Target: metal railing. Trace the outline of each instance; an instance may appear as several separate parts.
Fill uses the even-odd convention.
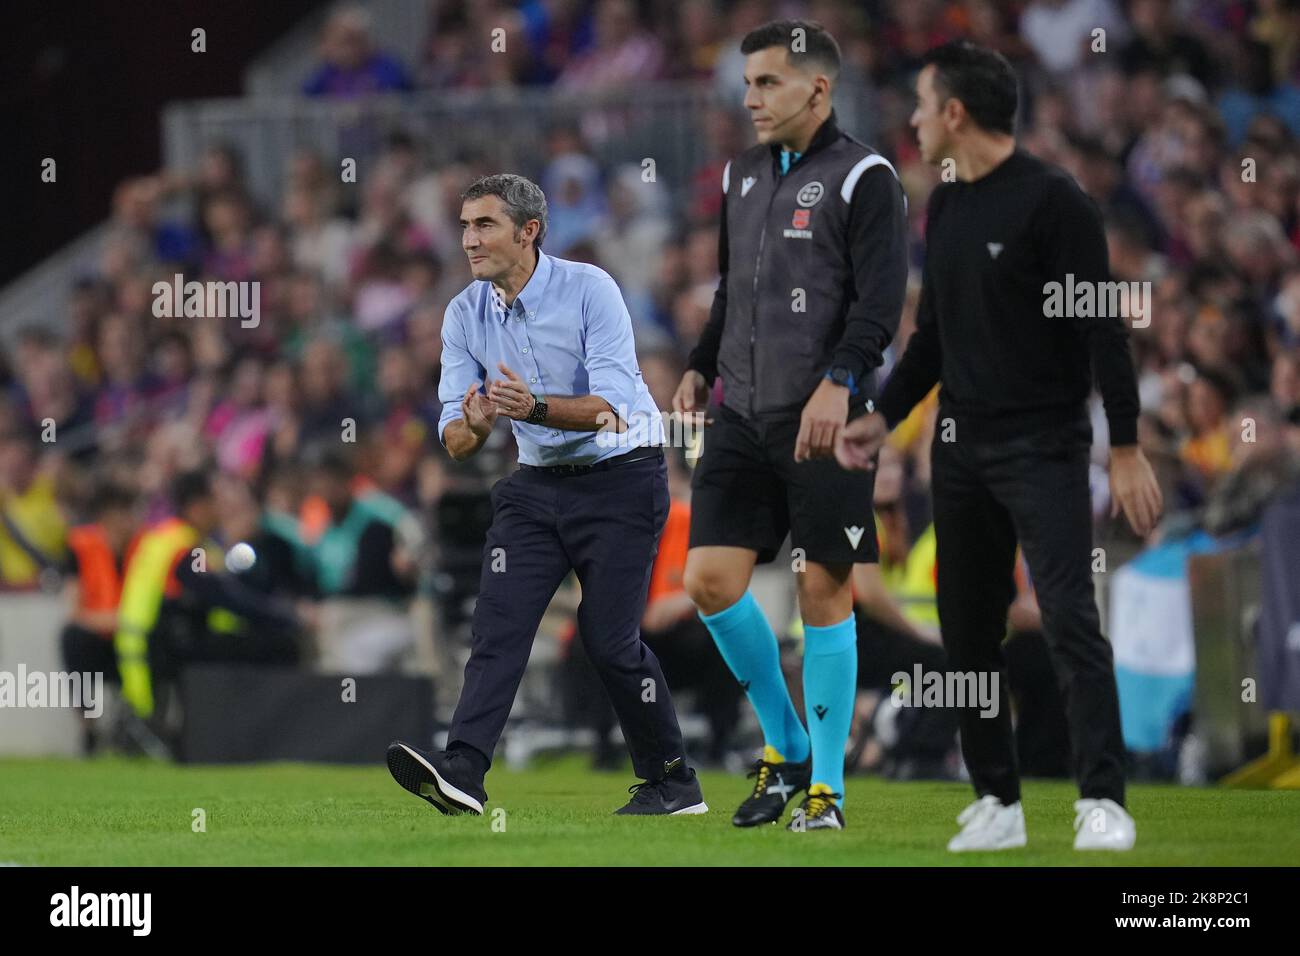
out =
[[[469,154],[479,157],[492,168],[536,175],[545,163],[545,139],[554,126],[571,125],[582,132],[602,164],[642,163],[654,159],[656,181],[675,189],[687,187],[690,175],[709,155],[708,127],[720,110],[743,114],[740,104],[722,98],[711,82],[650,84],[621,92],[589,93],[542,88],[460,91],[427,91],[406,95],[384,95],[353,102],[287,97],[187,102],[168,106],[163,118],[165,155],[168,164],[189,169],[208,146],[229,142],[243,154],[251,189],[263,201],[275,201],[283,186],[286,163],[296,150],[310,149],[336,164],[346,157],[357,160],[360,180],[365,161],[377,155],[388,132],[401,129],[423,144],[426,161],[436,168]],[[847,88],[836,92],[837,114],[842,126],[854,135],[869,136],[871,98],[865,91]]]
[[[358,181],[364,184],[368,162],[378,155],[390,131],[406,130],[421,144],[426,164],[435,169],[469,155],[494,169],[538,176],[546,164],[546,138],[555,127],[567,124],[580,130],[605,168],[653,159],[655,180],[679,200],[685,197],[692,173],[710,156],[709,124],[716,122],[719,110],[736,114],[747,127],[742,107],[707,82],[649,84],[621,92],[591,93],[542,88],[459,91],[430,91],[346,101],[288,96],[193,101],[168,105],[162,119],[164,161],[171,168],[192,170],[208,146],[231,143],[243,155],[250,190],[270,210],[278,209],[290,157],[302,149],[314,150],[336,169],[345,157],[357,161]],[[60,327],[64,321],[69,288],[77,273],[95,265],[108,225],[100,225],[19,278],[0,293],[0,339],[11,340],[19,329],[34,324]],[[873,121],[871,91],[843,84],[836,94],[837,116],[845,129],[870,143]]]

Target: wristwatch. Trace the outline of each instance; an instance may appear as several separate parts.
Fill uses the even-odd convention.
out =
[[[546,420],[548,413],[548,407],[544,396],[532,393],[535,403],[527,418],[526,416],[525,422],[533,424],[541,424]]]
[[[854,381],[854,377],[848,368],[843,366],[834,366],[828,371],[824,377],[834,383],[848,388],[851,395],[856,395],[857,391]]]

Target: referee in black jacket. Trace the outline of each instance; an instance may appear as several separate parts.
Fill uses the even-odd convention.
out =
[[[918,104],[912,118],[923,159],[956,174],[934,190],[927,211],[927,251],[916,331],[879,397],[877,411],[851,424],[841,436],[835,454],[844,467],[865,470],[887,434],[937,382],[941,387],[932,469],[941,631],[952,671],[1006,675],[1002,650],[1017,542],[1025,553],[1066,703],[1081,799],[1075,805],[1076,849],[1129,850],[1135,841],[1135,823],[1124,808],[1124,753],[1111,648],[1101,633],[1093,589],[1089,462],[1091,428],[1085,405],[1094,379],[1103,397],[1110,438],[1110,490],[1115,514],[1121,509],[1138,535],[1148,534],[1163,507],[1156,480],[1137,443],[1138,396],[1124,317],[1108,307],[1108,250],[1100,212],[1067,173],[1018,149],[1012,132],[1017,105],[1016,77],[1003,56],[963,41],[931,50],[917,79]],[[1005,679],[1001,699],[995,716],[981,717],[978,706],[961,709],[962,749],[978,798],[958,819],[963,828],[948,845],[953,851],[1023,846],[1026,839]],[[1090,290],[1093,308],[1081,298],[1061,318],[1049,303],[1052,289]]]
[[[853,711],[857,665],[850,573],[854,564],[878,560],[872,510],[873,475],[840,470],[831,459],[837,434],[852,419],[866,412],[874,392],[874,372],[897,329],[906,287],[906,200],[890,162],[840,129],[830,103],[841,55],[835,40],[815,23],[788,19],[759,26],[743,39],[745,100],[759,143],[726,165],[719,254],[721,278],[707,323],[673,402],[676,413],[702,412],[715,379],[722,378],[721,407],[715,410],[692,481],[690,547],[683,582],[725,660],[745,690],[763,729],[765,749],[752,774],[756,784],[732,820],[738,827],[776,822],[794,794],[808,791],[791,830],[842,829],[844,751]],[[754,565],[773,560],[789,532],[803,629],[806,730],[787,692],[772,628],[748,588]]]

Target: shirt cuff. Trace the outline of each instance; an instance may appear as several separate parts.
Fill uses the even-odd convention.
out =
[[[1110,419],[1108,416],[1109,443],[1111,447],[1122,447],[1136,444],[1138,439],[1137,432],[1137,421],[1135,417],[1126,416],[1121,419]]]

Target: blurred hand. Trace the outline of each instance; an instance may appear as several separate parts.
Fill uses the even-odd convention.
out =
[[[1144,538],[1152,531],[1163,509],[1162,495],[1153,471],[1148,461],[1138,445],[1111,448],[1110,458],[1109,483],[1112,501],[1111,516],[1116,517],[1122,510],[1130,526],[1137,535]]]
[[[689,416],[697,426],[708,405],[709,387],[703,375],[694,369],[687,369],[673,397],[673,411],[685,419]]]
[[[474,381],[467,391],[462,401],[462,416],[468,428],[479,438],[485,438],[491,431],[497,418],[498,407],[484,395],[479,392],[480,383]]]
[[[837,437],[844,427],[848,417],[849,391],[848,387],[823,379],[804,407],[794,453],[794,461],[800,462],[818,458],[834,457]]]
[[[889,430],[884,418],[879,412],[872,412],[853,421],[840,430],[835,447],[835,457],[841,467],[850,470],[872,470],[874,466],[874,458],[886,440]]]

